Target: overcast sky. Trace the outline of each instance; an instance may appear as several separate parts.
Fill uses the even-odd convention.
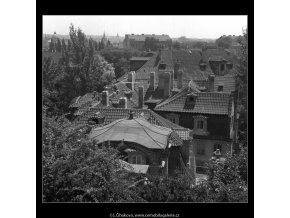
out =
[[[247,16],[180,16],[174,15],[176,16],[43,16],[43,33],[50,34],[55,32],[58,34],[69,34],[69,27],[70,23],[73,23],[75,27],[80,27],[86,35],[101,35],[105,32],[110,35],[117,35],[122,36],[133,33],[136,34],[167,34],[171,37],[175,38],[176,37],[185,36],[189,38],[217,38],[223,35],[241,35],[243,27],[245,29],[247,25]]]

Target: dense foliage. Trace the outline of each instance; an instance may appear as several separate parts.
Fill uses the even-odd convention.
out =
[[[68,44],[66,47],[62,47],[62,58],[60,58],[58,63],[56,63],[49,57],[43,59],[43,74],[44,102],[51,102],[45,105],[51,108],[57,109],[57,112],[64,113],[68,111],[68,106],[73,98],[94,91],[102,91],[104,86],[112,82],[115,77],[114,67],[103,58],[95,53],[95,42],[91,39],[87,39],[81,29],[75,29],[73,25],[70,26],[70,39]],[[60,39],[59,44],[61,45]]]
[[[43,200],[49,202],[134,202],[143,201],[130,187],[138,177],[138,175],[133,175],[122,169],[115,149],[107,147],[99,148],[90,141],[87,136],[90,130],[90,126],[73,126],[63,117],[56,118],[47,116],[44,110],[43,121]]]
[[[247,112],[248,114],[247,107],[248,83],[248,30],[246,29],[243,34],[243,36],[238,39],[238,44],[239,42],[240,47],[238,50],[239,63],[238,66],[238,80],[237,78],[239,88],[238,97],[238,110],[240,114],[239,129],[239,140],[241,144],[246,145],[247,143]]]
[[[248,202],[247,175],[247,150],[243,149],[240,153],[233,156],[228,155],[225,161],[210,161],[208,165],[208,179],[195,185],[193,183],[188,177],[182,176],[179,178],[156,176],[149,176],[146,184],[142,183],[139,184],[136,189],[136,193],[139,193],[139,196],[149,202]]]
[[[115,70],[115,74],[116,78],[119,78],[125,74],[129,69],[129,59],[133,56],[141,56],[143,53],[138,50],[132,49],[124,49],[112,48],[108,48],[100,51],[101,56],[104,57],[107,62],[112,63]]]

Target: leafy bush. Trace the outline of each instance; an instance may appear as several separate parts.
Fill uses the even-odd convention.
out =
[[[92,141],[87,138],[87,133],[90,132],[90,126],[84,126],[74,127],[64,118],[49,118],[44,115],[43,120],[43,200],[49,202],[133,202],[144,201],[134,191],[130,189],[130,185],[135,182],[139,175],[130,174],[121,167],[118,156],[117,150],[109,147],[100,148],[94,145]]]

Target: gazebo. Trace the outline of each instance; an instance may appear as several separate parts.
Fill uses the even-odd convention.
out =
[[[169,137],[172,132],[170,128],[163,127],[152,124],[143,118],[134,118],[131,112],[129,118],[117,120],[107,125],[93,129],[89,137],[95,141],[98,145],[103,144],[109,144],[112,146],[117,148],[124,156],[124,160],[133,165],[133,166],[140,165],[147,165],[149,170],[152,174],[161,173],[168,174],[168,157],[169,153],[168,151],[171,145]]]

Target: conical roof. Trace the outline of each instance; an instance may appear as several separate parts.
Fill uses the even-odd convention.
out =
[[[171,129],[165,127],[161,127],[150,123],[143,118],[135,118],[133,119],[123,119],[117,120],[105,126],[96,128],[91,131],[90,137],[100,143],[108,141],[120,141],[136,143],[150,149],[165,149],[168,144],[168,138],[172,131]]]

